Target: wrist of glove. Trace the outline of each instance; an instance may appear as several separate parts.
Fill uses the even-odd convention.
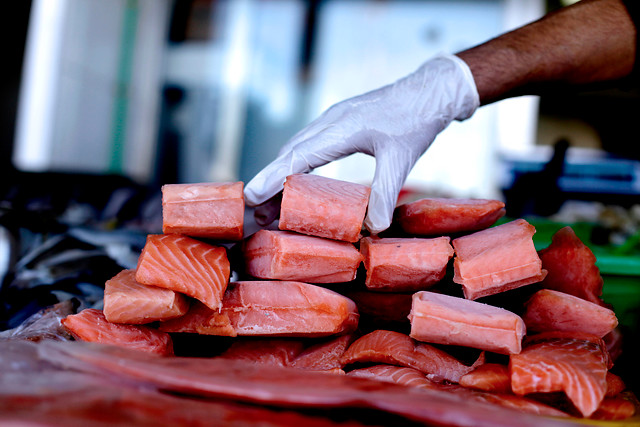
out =
[[[394,83],[334,105],[292,138],[280,151],[278,157],[254,177],[245,188],[245,198],[249,206],[255,206],[263,203],[282,190],[286,177],[291,174],[309,172],[315,168],[357,152],[375,156],[376,166],[365,226],[372,233],[376,234],[386,229],[390,224],[399,192],[409,173],[419,158],[428,148],[436,137],[451,121],[468,119],[479,106],[479,96],[469,68],[461,59],[452,55],[442,55],[429,60],[413,73]]]

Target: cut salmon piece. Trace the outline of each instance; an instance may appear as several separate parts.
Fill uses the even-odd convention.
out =
[[[446,272],[446,267],[453,254],[449,236],[430,239],[418,238],[380,238],[366,237],[360,240],[360,250],[364,257],[364,264],[367,272],[365,283],[366,287],[371,290],[387,292],[413,292],[426,289],[442,280]]]
[[[159,330],[171,333],[190,333],[204,335],[226,336],[233,337],[238,336],[231,323],[230,319],[224,311],[220,312],[216,310],[212,310],[208,307],[198,301],[194,301],[186,314],[177,318],[161,322],[158,327]]]
[[[263,279],[285,280],[300,281],[310,283],[336,283],[353,281],[363,257],[352,243],[332,240],[285,231],[275,230],[260,230],[247,240],[243,248],[243,253],[247,273],[255,277]]]
[[[406,335],[398,332],[383,330],[376,330],[361,337],[351,344],[343,356],[342,361],[345,365],[357,363],[383,363],[414,368],[426,374],[428,379],[437,382],[445,380],[457,383],[462,376],[471,371],[480,364],[484,363],[484,354],[481,354],[477,361],[471,366],[467,366],[448,353],[425,343],[418,343]]]
[[[621,393],[626,389],[626,385],[620,376],[614,374],[608,370],[606,378],[607,384],[607,388],[606,397],[612,397],[616,396]]]
[[[452,240],[456,256],[454,260],[454,282],[462,285],[465,297],[469,299],[475,299],[513,289],[543,280],[547,272],[541,268],[542,264],[534,246],[532,238],[536,228],[523,219],[518,219],[510,222]]]
[[[230,283],[225,294],[220,313],[202,305],[194,304],[192,309],[184,316],[161,324],[160,329],[169,332],[186,332],[215,335],[234,336],[326,336],[353,332],[357,327],[359,317],[355,303],[349,299],[331,290],[303,282],[285,281],[245,281]]]
[[[320,237],[351,242],[357,242],[361,236],[361,231],[371,190],[368,186],[329,178],[311,174],[294,174],[287,177],[284,187],[279,224],[280,230],[289,230]]]
[[[405,386],[418,388],[439,389],[440,385],[428,379],[423,372],[413,368],[382,364],[368,367],[360,368],[349,371],[346,375],[351,377],[364,378],[393,383]]]
[[[586,332],[602,337],[610,333],[619,324],[614,312],[602,306],[569,294],[548,289],[542,289],[534,294],[525,304],[525,311],[522,317],[528,330],[535,332],[557,331],[576,332]]]
[[[143,284],[161,287],[185,294],[199,300],[212,309],[217,310],[221,307],[222,299],[230,277],[230,264],[224,247],[214,246],[189,237],[176,234],[165,234],[161,235],[149,235],[138,261],[135,280]]]
[[[505,214],[505,206],[503,202],[496,200],[482,199],[428,198],[415,201],[398,206],[394,213],[394,222],[398,223],[404,232],[416,235],[439,235],[481,230],[489,227]]]
[[[306,349],[295,357],[289,366],[297,368],[321,371],[340,371],[344,366],[341,359],[349,345],[352,343],[355,337],[351,334],[329,339],[325,342],[317,343]]]
[[[140,284],[135,279],[135,270],[124,270],[105,283],[103,312],[107,320],[113,323],[142,324],[179,317],[185,314],[189,308],[189,301],[183,295],[167,289]]]
[[[304,345],[302,341],[296,340],[272,339],[265,339],[249,340],[245,339],[236,341],[225,351],[219,357],[232,360],[241,360],[252,363],[279,366],[290,366],[292,362],[304,349]]]
[[[359,317],[355,303],[349,299],[329,289],[301,282],[289,281],[245,281],[230,284],[224,299],[223,311],[229,318],[238,335],[276,335],[299,336],[325,336],[353,332],[357,327]]]
[[[173,233],[219,240],[237,241],[243,239],[244,209],[245,209],[243,191],[244,184],[240,182],[226,182],[224,183],[166,184],[162,188],[162,199],[163,233],[168,234]]]
[[[597,420],[617,421],[626,420],[635,415],[636,411],[636,405],[630,400],[623,397],[605,397],[598,408],[589,418]],[[633,425],[637,425],[637,423]]]
[[[85,309],[77,314],[68,316],[61,320],[63,326],[78,340],[118,346],[165,356],[173,356],[173,343],[169,334],[165,333],[144,325],[129,325],[112,323],[107,321],[102,311],[95,309]]]
[[[608,355],[601,340],[593,339],[571,338],[565,333],[555,333],[547,334],[543,333],[533,337],[531,341],[527,341],[521,353],[510,355],[509,367],[511,374],[511,388],[516,395],[524,395],[532,393],[546,393],[563,391],[576,408],[584,417],[588,417],[597,410],[606,394],[607,386]]]
[[[504,393],[511,393],[511,381],[508,366],[496,363],[486,363],[479,366],[469,373],[461,377],[459,384],[465,387],[489,392]]]
[[[600,305],[605,305],[601,299],[603,288],[603,281],[599,269],[596,265],[596,258],[592,251],[578,238],[572,228],[567,226],[560,229],[553,235],[551,244],[546,248],[539,251],[539,255],[544,269],[549,272],[540,285],[545,288],[567,293]]]
[[[504,354],[520,353],[523,338],[526,332],[525,324],[521,317],[511,312],[501,308],[478,302],[452,296],[425,291],[414,293],[411,312],[409,317],[411,324],[411,337],[417,340],[426,342],[457,345],[476,348]]]

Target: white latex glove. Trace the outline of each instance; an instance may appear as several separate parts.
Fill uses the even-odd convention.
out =
[[[281,149],[277,158],[254,177],[245,187],[245,200],[250,207],[262,204],[283,189],[283,183],[288,175],[307,172],[315,168],[357,152],[365,153],[376,157],[376,166],[365,226],[372,233],[376,234],[389,227],[400,190],[410,171],[438,134],[453,120],[463,120],[469,118],[479,106],[479,97],[470,69],[460,58],[452,55],[440,55],[424,63],[418,70],[394,83],[333,105],[318,118],[299,132]]]

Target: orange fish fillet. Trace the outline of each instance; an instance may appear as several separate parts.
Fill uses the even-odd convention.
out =
[[[170,184],[162,186],[163,233],[168,234],[173,233],[222,240],[241,240],[243,236],[244,210],[243,182],[238,182],[224,183]]]
[[[345,365],[364,362],[371,363],[383,363],[414,368],[426,374],[428,379],[438,382],[443,380],[458,382],[461,376],[471,371],[478,365],[484,362],[484,354],[480,356],[473,366],[467,366],[446,352],[424,343],[417,343],[408,336],[398,332],[382,330],[377,330],[363,336],[351,344],[343,356],[342,361]]]
[[[476,199],[461,199],[431,198],[429,199],[422,199],[399,206],[394,213],[394,222],[398,223],[405,232],[417,235],[439,235],[455,233],[466,231],[474,231],[483,229],[492,225],[505,214],[504,203],[498,200]]]
[[[465,387],[489,392],[506,393],[511,393],[511,381],[508,366],[495,363],[487,363],[477,367],[476,369],[461,377],[459,384]]]
[[[311,283],[337,283],[355,280],[357,270],[363,259],[362,255],[351,243],[332,240],[285,231],[273,230],[260,230],[247,240],[243,248],[243,252],[247,273],[257,278],[300,281]]]
[[[532,237],[535,232],[535,228],[522,218],[507,223],[452,240],[456,255],[454,262],[454,276],[453,281],[462,285],[465,297],[469,299],[475,299],[542,281],[546,275],[546,271],[541,268],[542,264],[534,246]]]
[[[185,236],[174,234],[149,235],[145,246],[139,258],[136,273],[136,280],[143,284],[161,287],[185,294],[199,300],[212,309],[217,310],[221,307],[223,295],[228,284],[230,273],[230,267],[225,248],[211,245]]]
[[[113,345],[166,356],[173,356],[173,344],[171,338],[168,334],[146,326],[138,325],[129,325],[112,323],[107,321],[102,311],[94,309],[86,309],[77,314],[68,316],[61,321],[64,327],[77,339],[84,341]]]
[[[526,344],[521,353],[510,356],[509,368],[511,373],[511,386],[514,393],[518,395],[523,395],[531,393],[545,393],[563,391],[584,417],[588,417],[598,409],[607,391],[607,381],[608,357],[601,341],[572,338],[556,333],[547,335],[543,333],[533,339],[530,344]]]
[[[613,311],[600,305],[569,294],[548,289],[542,289],[534,294],[526,303],[526,310],[522,317],[528,330],[538,332],[555,331],[578,332],[586,332],[602,337],[613,331],[618,324],[617,317]]]
[[[287,177],[284,187],[279,224],[280,230],[289,230],[320,237],[351,242],[355,242],[359,240],[371,189],[364,185],[342,181],[311,174],[295,174]]]
[[[183,295],[170,290],[138,283],[135,279],[135,270],[124,270],[105,283],[103,312],[107,320],[114,323],[141,324],[170,319],[184,315],[189,307],[189,302]]]
[[[364,257],[364,264],[367,271],[365,285],[372,290],[390,292],[413,292],[425,289],[440,281],[445,275],[447,264],[453,255],[449,237],[442,237],[430,239],[410,238],[379,238],[365,237],[360,242],[360,250]]]
[[[247,281],[230,283],[225,294],[221,311],[217,312],[196,304],[185,316],[162,323],[160,329],[169,332],[190,332],[232,336],[325,336],[352,332],[357,327],[359,316],[354,302],[347,298],[331,290],[306,283],[289,281]]]
[[[417,340],[434,343],[466,346],[506,354],[519,353],[526,330],[524,322],[518,315],[501,308],[478,302],[452,296],[425,291],[414,293],[412,308],[409,318],[411,322],[411,337]]]

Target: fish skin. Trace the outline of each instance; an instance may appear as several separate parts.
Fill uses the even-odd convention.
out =
[[[260,230],[248,239],[243,246],[243,254],[246,270],[249,275],[262,279],[300,281],[308,283],[340,283],[354,280],[363,257],[356,247],[350,243],[285,231],[277,230]]]
[[[244,182],[224,182],[220,183],[172,184],[162,185],[162,197],[163,233],[168,234],[172,233],[218,240],[237,241],[243,239],[244,213],[245,206],[243,194]]]
[[[596,258],[592,251],[579,239],[571,227],[567,226],[560,229],[553,235],[551,244],[538,252],[544,269],[549,272],[540,285],[541,287],[567,293],[599,305],[607,306],[601,298],[604,282],[596,263]]]
[[[398,223],[405,233],[417,235],[439,235],[486,229],[507,213],[503,202],[497,200],[483,199],[427,198],[418,200],[398,206],[394,212],[394,223]]]
[[[183,295],[167,289],[140,284],[135,279],[135,270],[128,269],[122,271],[105,283],[103,314],[107,320],[112,323],[143,324],[180,317],[189,310],[189,301]]]
[[[446,267],[454,252],[450,244],[450,238],[444,236],[430,239],[420,238],[383,238],[365,237],[360,240],[360,250],[363,255],[366,272],[365,286],[370,290],[382,292],[414,292],[427,289],[442,280],[446,272]]]
[[[525,345],[521,353],[510,356],[509,367],[511,374],[511,388],[516,395],[523,395],[531,393],[548,393],[562,390],[573,404],[584,417],[588,417],[596,411],[605,396],[607,389],[606,375],[608,368],[608,355],[603,344],[599,344],[594,340],[564,337],[560,334],[548,334],[534,339]]]
[[[202,302],[213,310],[219,310],[222,304],[222,299],[230,278],[230,264],[224,247],[214,246],[189,237],[176,234],[164,234],[160,235],[149,235],[138,261],[136,272],[136,280],[142,284],[156,286],[172,290],[192,297]]]
[[[410,336],[419,341],[441,344],[466,346],[503,354],[511,354],[520,352],[522,347],[522,340],[526,332],[526,327],[523,320],[516,314],[504,309],[486,304],[462,298],[426,291],[421,291],[414,294],[411,312],[409,316],[411,327]]]
[[[465,298],[472,300],[502,292],[542,281],[546,276],[546,270],[542,269],[542,263],[535,248],[532,238],[535,232],[535,227],[522,218],[451,240],[455,251],[453,281],[462,285]]]
[[[77,314],[68,316],[61,320],[64,327],[78,340],[113,345],[164,356],[173,356],[173,345],[170,335],[152,328],[141,325],[129,325],[113,323],[107,321],[102,311],[95,309],[86,309]]]
[[[446,381],[457,383],[463,375],[471,371],[480,364],[484,363],[484,352],[480,355],[477,361],[471,366],[465,365],[451,355],[426,343],[418,343],[406,335],[395,331],[376,330],[359,338],[349,346],[342,358],[342,363],[346,365],[357,363],[379,363],[404,366],[416,369],[426,374],[430,380],[437,382]]]
[[[560,331],[573,332],[587,332],[598,336],[602,338],[614,330],[618,324],[618,319],[613,311],[596,303],[562,292],[549,289],[540,289],[525,304],[525,311],[522,317],[528,330],[534,332]]]
[[[362,227],[371,190],[369,186],[329,178],[318,175],[308,174],[295,174],[287,176],[284,186],[279,223],[279,230],[287,230],[315,236],[355,243],[360,239]]]

